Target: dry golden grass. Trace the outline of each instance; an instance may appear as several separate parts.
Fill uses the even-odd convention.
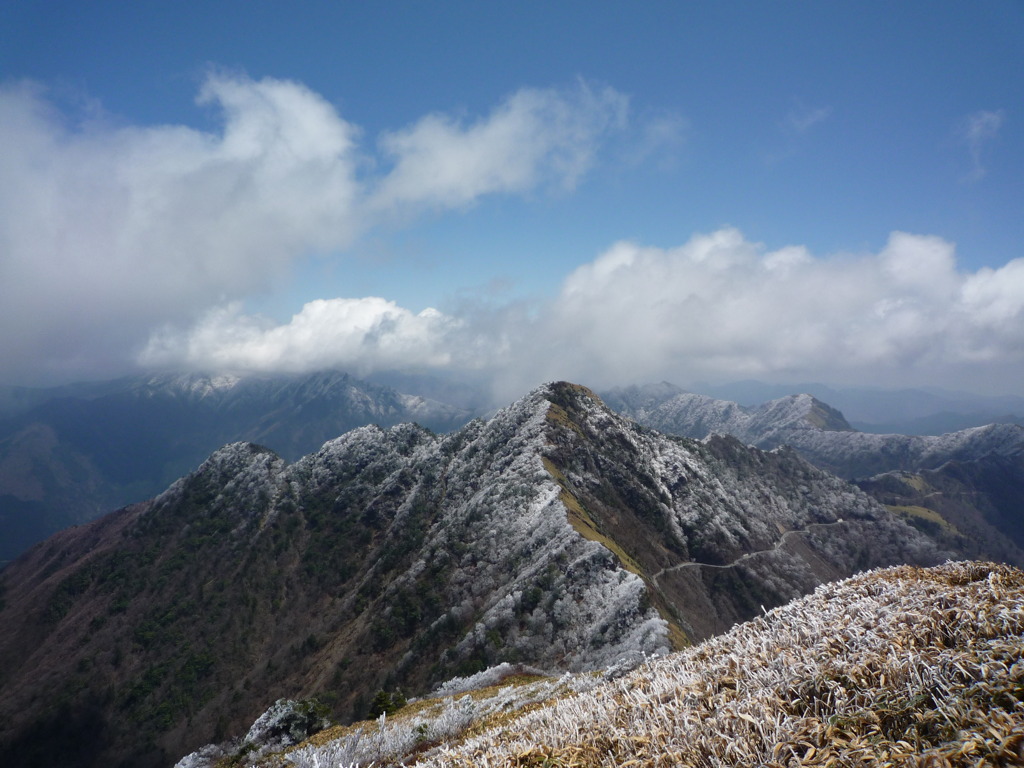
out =
[[[1007,566],[959,562],[931,569],[901,567],[874,572],[829,586],[696,647],[656,661],[618,680],[561,700],[423,758],[418,766],[561,766],[577,768],[604,766],[874,766],[907,765],[936,766],[1024,765],[1024,574]]]
[[[927,569],[904,566],[876,571],[832,584],[695,647],[649,662],[624,676],[566,675],[561,678],[512,677],[480,690],[417,702],[385,720],[326,731],[296,750],[264,757],[257,765],[306,768],[415,765],[425,768],[599,768],[665,768],[681,766],[767,766],[775,768],[802,766],[927,766],[931,768],[1024,765],[1024,572],[1002,565],[967,562]]]
[[[959,533],[959,531],[939,514],[933,510],[917,505],[886,505],[887,509],[904,518],[920,518],[936,524],[953,533]]]

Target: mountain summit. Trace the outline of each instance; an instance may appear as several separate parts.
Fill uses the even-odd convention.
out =
[[[840,411],[806,393],[777,398],[754,408],[746,408],[734,402],[686,392],[665,382],[655,385],[636,386],[612,390],[604,395],[609,407],[645,425],[663,432],[702,439],[712,433],[732,435],[746,443],[763,447],[790,441],[778,438],[803,430],[849,432],[854,431]]]
[[[733,402],[685,392],[666,384],[615,390],[605,395],[609,405],[618,412],[662,433],[702,439],[712,434],[729,434],[747,444],[766,449],[788,444],[815,465],[848,479],[859,478],[896,470],[911,471],[936,468],[949,461],[974,460],[987,455],[1014,456],[1024,451],[1024,426],[1005,423],[991,424],[942,435],[910,435],[865,433],[854,430],[839,411],[808,394],[791,395],[770,401],[753,408],[747,408]]]
[[[735,403],[688,393],[666,383],[614,390],[605,397],[616,410],[666,434],[705,438],[712,434],[728,434],[764,450],[787,444],[814,465],[856,482],[859,487],[915,525],[971,558],[994,559],[1024,567],[1024,527],[1019,512],[1024,501],[1024,427],[1014,423],[996,423],[942,435],[870,434],[852,430],[838,411],[806,394],[780,398],[753,408],[744,408]]]
[[[857,490],[784,449],[767,453],[718,436],[703,442],[660,435],[616,414],[586,387],[557,382],[542,387],[487,420],[440,437],[416,425],[356,428],[292,464],[254,443],[231,443],[155,498],[54,536],[0,572],[0,763],[24,765],[164,765],[201,744],[239,733],[277,698],[319,695],[341,720],[365,716],[376,690],[423,693],[439,682],[507,661],[553,670],[594,670],[626,657],[678,648],[863,568],[902,562],[929,564],[946,558],[933,543]]]

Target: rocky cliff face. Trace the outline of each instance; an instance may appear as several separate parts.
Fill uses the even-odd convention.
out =
[[[441,681],[508,660],[554,670],[599,668],[626,656],[678,648],[861,568],[900,562],[931,563],[946,559],[933,542],[855,489],[785,450],[766,453],[727,438],[698,441],[663,436],[613,413],[588,389],[565,383],[545,386],[491,418],[441,437],[413,425],[354,429],[293,464],[250,442],[228,445],[156,498],[55,536],[0,572],[0,763],[24,765],[168,765],[195,746],[241,732],[277,698],[319,695],[342,720],[363,716],[377,689],[420,693]]]

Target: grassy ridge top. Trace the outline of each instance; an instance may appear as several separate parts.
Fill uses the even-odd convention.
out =
[[[1020,765],[1024,759],[1024,572],[1002,565],[965,562],[927,569],[904,566],[874,571],[832,584],[699,645],[651,662],[618,679],[581,686],[517,717],[478,721],[444,744],[434,743],[420,753],[419,766],[559,766],[581,768],[601,766],[756,765]],[[285,764],[312,766],[322,757],[370,758],[334,743],[296,753]],[[402,756],[379,754],[377,765],[398,764]]]

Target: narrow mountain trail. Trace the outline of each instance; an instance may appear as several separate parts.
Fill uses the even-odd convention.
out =
[[[836,526],[846,524],[842,519],[829,523],[813,523],[802,529],[795,529],[784,532],[773,548],[746,553],[729,564],[712,564],[693,561],[683,563],[662,569],[651,577],[653,583],[658,587],[658,580],[666,573],[680,570],[690,567],[698,567],[714,569],[727,569],[735,567],[744,561],[764,554],[776,551],[782,547],[790,536],[808,534],[811,528],[820,528]]]

